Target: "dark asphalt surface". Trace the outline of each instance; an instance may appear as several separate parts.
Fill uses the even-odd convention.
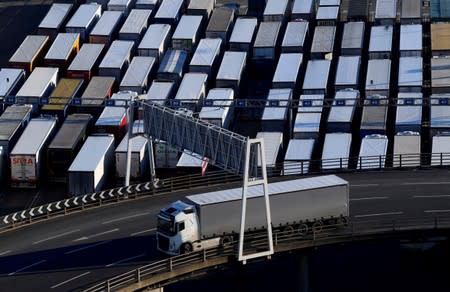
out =
[[[0,234],[0,284],[4,287],[15,285],[19,291],[65,291],[85,287],[116,274],[126,271],[162,257],[156,252],[154,231],[157,213],[161,207],[171,202],[182,198],[184,194],[173,194],[137,200],[87,211]],[[352,220],[390,220],[400,218],[431,218],[435,216],[450,216],[450,172],[446,170],[427,170],[425,171],[398,171],[381,173],[377,172],[346,174],[340,176],[350,181],[350,211]]]

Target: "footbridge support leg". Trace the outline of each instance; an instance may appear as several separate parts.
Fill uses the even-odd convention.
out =
[[[309,283],[309,256],[304,254],[298,256],[298,268],[299,290],[297,291],[304,292],[309,292],[311,291]]]

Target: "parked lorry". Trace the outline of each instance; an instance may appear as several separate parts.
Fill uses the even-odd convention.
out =
[[[60,31],[61,27],[63,27],[67,21],[73,9],[73,5],[68,3],[53,3],[48,12],[37,28],[37,33],[41,35],[50,36],[51,40],[54,40]]]
[[[11,68],[23,69],[29,75],[43,60],[43,58],[47,50],[50,45],[50,39],[48,36],[36,35],[28,35],[17,49],[9,60],[8,65]]]
[[[185,202],[177,201],[161,209],[157,219],[157,246],[158,250],[170,255],[189,252],[224,245],[239,237],[242,199],[242,188],[235,188],[226,190],[204,193],[185,197]],[[349,216],[349,186],[348,182],[334,175],[323,176],[272,183],[268,185],[272,226],[275,231],[297,232],[306,234],[309,228],[317,229],[326,224],[344,224]],[[246,231],[260,232],[265,229],[266,217],[262,207],[264,198],[261,186],[249,186],[246,219]]]

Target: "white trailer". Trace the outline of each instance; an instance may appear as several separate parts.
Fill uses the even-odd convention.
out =
[[[84,4],[80,5],[76,12],[71,18],[67,24],[65,28],[67,33],[79,33],[81,42],[84,42],[88,40],[88,37],[91,31],[101,16],[101,5],[94,3]]]
[[[65,23],[68,19],[68,17],[71,12],[73,5],[68,3],[53,3],[50,8],[46,15],[40,23],[37,29],[37,33],[41,35],[48,35],[53,40],[55,39],[61,28]]]
[[[334,26],[337,24],[339,13],[339,6],[320,6],[317,10],[316,19],[317,25],[322,26]]]
[[[234,95],[234,91],[229,88],[214,88],[209,91],[205,101],[205,104],[202,108],[199,114],[199,118],[217,126],[227,129],[232,121],[233,119],[234,107],[232,106]],[[212,105],[205,105],[210,104]]]
[[[423,33],[422,24],[410,24],[408,25],[400,25],[400,57],[422,57],[423,44],[422,37]]]
[[[182,171],[188,171],[192,175],[193,171],[198,170],[200,174],[203,156],[202,158],[199,154],[188,152],[184,149],[183,151],[179,157],[178,161],[176,165],[176,168],[181,170]]]
[[[208,75],[208,79],[211,79],[215,73],[217,69],[220,59],[221,46],[222,40],[219,38],[211,39],[207,38],[205,39],[201,39],[189,65],[189,71],[192,72],[204,73]]]
[[[361,62],[361,56],[340,56],[339,59],[337,68],[336,73],[335,86],[335,90],[339,90],[347,88],[358,89],[359,81],[359,77]]]
[[[180,82],[186,69],[188,60],[188,53],[183,50],[175,50],[169,49],[164,55],[159,67],[157,74],[157,78],[161,80],[174,81],[177,85]]]
[[[27,74],[31,73],[34,69],[42,60],[45,54],[50,42],[49,36],[32,35],[28,35],[20,45],[9,60],[8,66],[12,68],[23,69]]]
[[[328,78],[330,70],[331,62],[330,60],[309,60],[308,63],[304,79],[303,86],[303,94],[327,94],[327,90]]]
[[[294,0],[292,7],[291,20],[296,20],[300,19],[307,20],[309,21],[314,19],[315,15],[315,7],[314,5],[315,1],[313,0]]]
[[[430,128],[433,136],[439,133],[444,132],[450,132],[450,94],[434,94],[430,96]]]
[[[281,53],[303,53],[305,42],[309,32],[309,22],[305,21],[295,21],[293,22],[289,22],[287,25],[281,47]]]
[[[83,79],[86,83],[92,78],[96,71],[100,61],[100,57],[105,46],[104,44],[94,44],[84,43],[79,52],[69,66],[67,72],[67,78],[76,78]]]
[[[10,154],[11,176],[11,187],[24,188],[33,188],[37,187],[39,180],[45,169],[45,152],[48,144],[55,133],[57,120],[53,117],[51,118],[36,118],[31,120],[15,145]]]
[[[344,24],[344,28],[341,45],[341,56],[360,56],[362,55],[364,39],[365,26],[365,22],[359,21],[361,22],[348,22]]]
[[[174,99],[174,104],[176,100],[179,104],[179,107],[186,108],[195,112],[199,111],[206,95],[206,84],[208,75],[203,73],[186,73],[183,78],[176,95]]]
[[[131,0],[109,0],[107,5],[107,9],[110,11],[116,11],[121,12],[124,16],[128,16],[132,7],[133,6],[135,1]]]
[[[226,46],[228,43],[228,39],[231,33],[234,21],[234,10],[227,7],[216,7],[213,11],[210,19],[208,24],[206,28],[205,36],[208,38],[221,38],[223,46]]]
[[[160,168],[166,169],[170,168],[171,169],[176,168],[180,157],[180,152],[177,150],[171,147],[164,141],[161,140],[156,143],[153,143],[154,146],[155,168],[162,169]]]
[[[423,83],[423,62],[422,57],[400,57],[399,60],[398,84],[398,88],[400,92],[421,92]]]
[[[311,47],[311,59],[324,59],[331,60],[334,47],[334,42],[336,31],[336,26],[317,26],[314,31],[314,35]]]
[[[297,83],[300,75],[300,71],[302,63],[303,57],[303,53],[282,53],[279,58],[277,66],[272,81],[272,88],[289,88],[293,90],[297,87]]]
[[[450,136],[445,133],[439,133],[441,134],[434,135],[432,138],[432,149],[431,166],[437,166],[450,165]]]
[[[287,0],[267,0],[265,8],[263,14],[263,21],[267,22],[272,21],[276,21],[285,22],[288,15],[289,10],[288,7],[289,1]]]
[[[391,60],[387,59],[379,59],[375,60],[368,60],[368,66],[366,78],[365,90],[366,96],[377,94],[382,95],[389,96],[390,84]]]
[[[337,133],[335,132],[352,133],[352,127],[356,109],[357,101],[359,101],[360,95],[358,90],[349,89],[351,90],[341,90],[336,92],[329,114],[327,124],[327,133]]]
[[[171,28],[169,24],[151,24],[148,28],[138,47],[138,54],[141,56],[150,56],[155,58],[157,63],[159,63],[167,48],[169,43],[170,37],[170,32]]]
[[[234,89],[236,95],[238,95],[239,89],[243,75],[246,65],[246,59],[247,53],[243,52],[225,51],[224,55],[216,77],[216,87],[229,88]]]
[[[271,72],[273,66],[276,59],[276,54],[280,41],[279,33],[281,29],[281,22],[261,22],[259,26],[253,48],[252,61],[256,65],[258,70]]]
[[[283,166],[283,175],[291,175],[306,174],[309,172],[310,162],[312,158],[312,154],[314,147],[315,143],[315,139],[291,139],[289,142],[284,159]]]
[[[263,131],[268,132],[284,132],[287,121],[290,121],[289,117],[291,114],[289,111],[288,104],[292,99],[293,94],[292,89],[286,88],[282,88],[278,89],[271,89],[266,100],[270,103],[277,103],[278,105],[274,107],[268,106],[265,107],[261,118],[261,126]]]
[[[172,81],[166,81],[154,80],[147,93],[147,94],[144,99],[149,100],[153,102],[161,105],[165,105],[166,101],[172,98],[175,93],[175,91],[176,87],[174,82]]]
[[[79,50],[80,36],[78,33],[59,33],[49,49],[47,53],[44,58],[44,63],[46,67],[56,67],[65,73],[65,71]]]
[[[397,8],[397,1],[395,0],[377,0],[376,4],[375,15],[375,20],[377,24],[383,24],[385,25],[390,24],[390,25],[394,24],[395,20],[396,20]]]
[[[131,152],[130,179],[136,180],[143,179],[146,172],[149,166],[148,147],[148,142],[147,138],[141,135],[139,135],[131,138]],[[115,153],[116,177],[122,179],[126,177],[127,152],[128,142],[128,135],[125,135],[124,137],[117,147]]]
[[[359,153],[357,168],[362,169],[385,168],[386,153],[387,155],[388,140],[387,136],[383,135],[376,134],[372,134],[366,136],[362,139]]]
[[[130,62],[134,46],[134,42],[129,41],[115,40],[111,45],[107,52],[103,58],[99,66],[99,76],[109,76],[114,77],[117,83],[120,83],[123,75],[127,69]]]
[[[162,0],[160,5],[154,18],[155,23],[168,24],[172,26],[172,29],[177,24],[180,18],[184,11],[184,0]]]
[[[189,3],[187,10],[187,14],[192,15],[199,15],[203,17],[203,21],[208,21],[213,10],[215,5],[216,0],[190,0]]]
[[[409,131],[420,132],[422,123],[422,111],[423,97],[422,93],[407,93],[399,92],[397,100],[397,107],[395,123],[395,131],[398,132]]]
[[[393,167],[413,167],[420,166],[421,162],[421,138],[419,132],[406,131],[404,132],[398,132],[394,137],[393,163]]]
[[[254,17],[239,17],[236,21],[229,41],[230,51],[242,51],[250,54],[252,49],[253,43],[255,36],[256,29],[258,25],[258,20]]]
[[[70,195],[78,195],[96,192],[100,191],[106,183],[111,170],[114,164],[114,136],[109,134],[107,135],[93,135],[88,137],[74,160],[68,170],[68,191]]]
[[[387,25],[385,26],[372,26],[371,31],[369,45],[369,59],[390,59],[391,57],[392,46],[393,34],[393,25]]]
[[[8,96],[14,96],[18,90],[23,84],[25,80],[25,72],[23,69],[5,68],[0,68],[0,100],[2,104],[0,108],[3,110],[3,104]]]
[[[320,127],[320,123],[322,112],[299,112],[296,116],[293,129],[293,139],[313,139],[317,141],[319,137]]]
[[[150,9],[154,11],[156,11],[156,9],[160,2],[160,0],[137,0],[135,4],[135,8],[138,9]]]
[[[344,169],[348,168],[349,158],[352,139],[352,133],[327,133],[325,136],[324,144],[322,153],[321,164],[322,169]]]
[[[198,40],[200,36],[201,30],[202,16],[194,15],[183,15],[180,20],[178,24],[172,37],[172,49],[184,50],[189,53],[193,53],[197,45]]]
[[[267,173],[269,176],[273,176],[274,172],[277,168],[277,164],[281,158],[283,150],[283,132],[258,132],[255,138],[261,138],[264,142]],[[261,158],[258,154],[258,166],[261,166]]]
[[[152,14],[152,10],[144,9],[132,9],[129,15],[126,19],[124,23],[119,32],[119,39],[124,40],[133,41],[136,47],[145,33],[147,29],[151,14]]]
[[[325,95],[323,94],[304,94],[299,96],[299,105],[298,112],[322,112],[322,110],[324,102]]]
[[[122,12],[118,11],[105,11],[92,30],[89,36],[89,42],[92,43],[103,44],[108,48],[112,42],[116,37],[120,28],[120,24],[122,23]]]
[[[146,92],[155,66],[155,58],[151,57],[136,56],[132,60],[120,84],[119,90],[124,91],[132,91],[142,94]]]

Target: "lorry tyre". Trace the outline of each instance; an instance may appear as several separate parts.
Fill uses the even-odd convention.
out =
[[[181,247],[180,250],[181,254],[185,254],[189,253],[193,251],[192,244],[188,243],[184,243]]]
[[[283,233],[284,235],[288,236],[292,236],[294,232],[294,228],[291,226],[286,226],[285,228],[284,226]]]
[[[220,240],[220,245],[223,247],[229,246],[230,245],[232,241],[232,237],[230,236],[223,236]]]
[[[319,220],[320,221],[316,221],[314,222],[312,227],[313,231],[313,232],[318,233],[322,231],[323,226],[323,222]]]
[[[308,225],[303,223],[303,224],[300,225],[298,229],[298,232],[300,236],[305,236],[308,232]]]

